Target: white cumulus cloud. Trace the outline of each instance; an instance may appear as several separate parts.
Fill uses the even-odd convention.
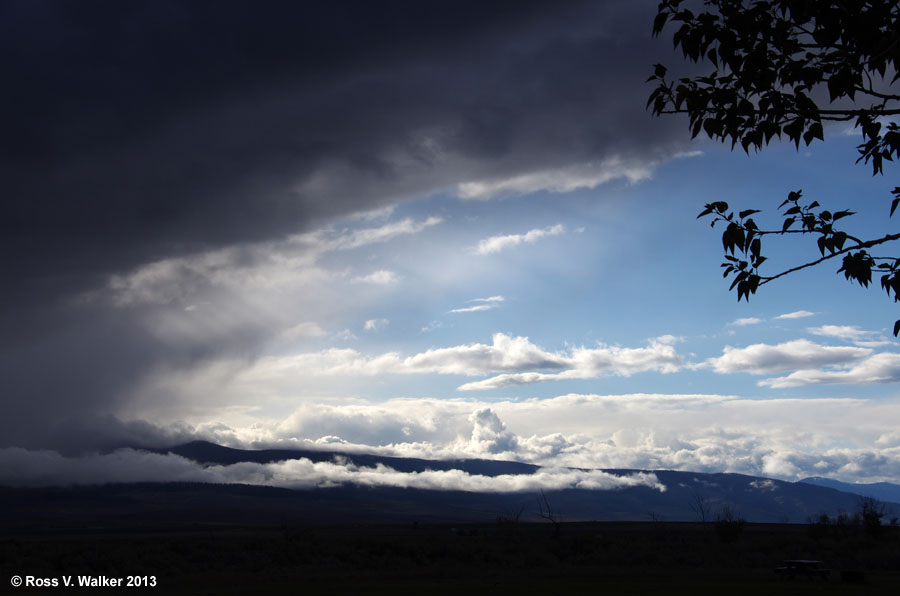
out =
[[[443,218],[436,216],[431,216],[422,221],[416,221],[411,218],[406,218],[396,222],[392,222],[378,227],[361,229],[341,234],[335,237],[318,240],[322,247],[329,250],[348,250],[376,243],[384,242],[399,236],[416,234],[428,228],[442,223]]]
[[[762,322],[762,319],[755,317],[738,318],[737,320],[731,322],[730,325],[737,326],[745,326],[758,324]]]
[[[480,312],[494,309],[497,306],[494,304],[481,304],[468,307],[463,307],[455,309],[448,311],[450,313],[461,313]]]
[[[460,198],[471,200],[487,200],[498,197],[523,195],[541,191],[564,193],[580,189],[592,189],[611,180],[624,178],[633,184],[649,178],[656,163],[648,163],[635,160],[629,162],[617,157],[597,163],[589,163],[522,174],[512,177],[468,182],[458,185],[457,193]]]
[[[533,243],[544,237],[562,234],[566,230],[562,224],[557,224],[550,227],[539,229],[533,229],[523,234],[499,235],[480,240],[474,252],[479,255],[486,255],[498,252],[525,243]]]
[[[395,283],[399,280],[399,278],[396,273],[388,270],[377,270],[367,275],[355,277],[351,279],[351,283],[362,283],[378,285],[387,285]]]
[[[364,331],[376,331],[381,329],[385,327],[390,323],[389,319],[383,318],[376,319],[371,319],[366,321],[364,325]]]
[[[876,332],[871,332],[863,330],[856,326],[822,325],[824,326],[806,328],[808,332],[815,335],[830,337],[851,341],[857,341],[879,334]]]
[[[259,383],[283,376],[310,375],[361,375],[366,376],[382,374],[422,374],[426,373],[476,375],[494,372],[516,371],[534,369],[564,369],[569,365],[565,355],[546,351],[530,342],[527,337],[514,337],[501,333],[494,333],[491,344],[477,343],[430,349],[407,357],[395,352],[386,353],[375,356],[366,356],[355,350],[347,348],[331,348],[317,352],[310,352],[284,356],[262,358],[244,373],[244,380]]]
[[[329,404],[305,403],[287,418],[231,427],[218,422],[196,428],[197,436],[243,448],[285,447],[440,459],[481,458],[526,461],[551,468],[674,470],[770,475],[787,481],[818,474],[851,482],[899,481],[900,477],[900,442],[895,425],[900,416],[900,398],[780,398],[759,400],[712,394],[648,394],[602,395],[569,394],[547,399],[496,400],[421,398],[397,398],[379,402],[351,399]],[[150,457],[144,467],[126,459],[95,459],[92,473],[83,475],[102,482],[107,469],[121,469],[122,478],[196,478],[175,459],[171,471],[148,477],[146,470],[160,469],[166,463]],[[4,459],[0,453],[0,485],[5,477],[37,478],[64,475],[74,463],[65,459],[56,462],[50,474],[40,460]],[[261,482],[272,482],[276,470],[257,468]],[[311,471],[304,481],[284,477],[285,485],[300,485],[317,477]],[[458,482],[449,476],[438,476],[433,482]],[[228,475],[229,481],[249,481],[247,473],[240,477]],[[222,482],[222,475],[196,480]],[[73,479],[84,476],[72,470]]]
[[[450,310],[449,313],[459,313],[480,312],[495,309],[506,299],[502,296],[498,295],[485,298],[478,298],[467,301],[470,303],[478,303],[468,307],[462,307]]]
[[[810,385],[829,384],[880,384],[900,382],[900,353],[880,353],[867,358],[850,367],[835,369],[810,369],[798,370],[784,377],[765,379],[759,382],[760,385],[775,388],[786,388]]]
[[[715,372],[725,374],[741,372],[755,374],[768,374],[820,367],[830,365],[845,364],[862,359],[871,354],[871,349],[857,347],[820,345],[807,340],[799,339],[774,345],[764,344],[754,344],[743,348],[725,347],[722,356],[709,359],[702,365],[711,367]]]
[[[676,351],[669,341],[652,340],[648,346],[640,348],[629,348],[601,345],[595,348],[574,347],[564,361],[566,370],[556,373],[527,372],[502,374],[479,381],[467,383],[460,386],[458,390],[487,390],[513,386],[521,386],[550,381],[570,379],[587,379],[600,377],[609,374],[628,376],[641,372],[656,371],[666,373],[676,372],[684,365],[683,359]],[[662,339],[669,340],[669,335]]]
[[[648,341],[646,346],[633,348],[600,344],[593,347],[575,346],[562,351],[549,351],[533,343],[526,337],[495,333],[490,344],[475,343],[433,348],[407,356],[397,352],[367,355],[355,349],[334,347],[318,351],[260,358],[238,372],[228,372],[228,390],[232,392],[248,391],[258,393],[296,385],[296,379],[317,376],[372,376],[388,374],[443,374],[472,376],[500,374],[494,377],[460,386],[460,390],[488,389],[563,379],[587,379],[610,375],[628,376],[646,371],[674,372],[684,367],[684,361],[672,344],[676,339],[668,336]],[[373,319],[366,322],[365,329],[372,332],[387,324],[385,320]],[[171,375],[166,377],[167,384],[174,382]]]
[[[777,320],[786,320],[802,318],[813,316],[816,314],[810,311],[802,310],[792,312],[779,315],[774,318]]]
[[[293,326],[283,331],[282,334],[286,338],[291,340],[305,337],[321,337],[327,334],[317,323],[308,321]]]
[[[470,302],[474,302],[493,303],[502,302],[506,299],[501,295],[497,295],[484,298],[476,298],[469,301]]]

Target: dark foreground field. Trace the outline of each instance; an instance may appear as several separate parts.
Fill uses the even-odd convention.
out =
[[[900,536],[891,527],[874,534],[858,526],[766,524],[748,524],[718,533],[714,523],[600,522],[562,524],[557,531],[551,523],[499,523],[455,526],[436,524],[246,527],[189,525],[161,530],[125,528],[17,532],[0,538],[0,567],[3,573],[1,590],[6,593],[247,594],[409,594],[510,593],[533,594],[765,594],[892,594],[900,583]],[[55,578],[84,575],[114,577],[155,576],[156,586],[114,589],[11,587],[13,575]],[[773,571],[787,559],[818,559],[831,571],[827,581],[805,578],[783,581]]]

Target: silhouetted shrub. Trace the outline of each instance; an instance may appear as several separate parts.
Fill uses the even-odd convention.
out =
[[[725,505],[718,514],[714,523],[715,531],[720,541],[724,543],[733,543],[739,540],[744,530],[745,520],[739,517],[729,505]]]
[[[842,570],[840,574],[842,583],[849,583],[860,584],[865,582],[865,573],[861,570],[850,569]]]
[[[822,512],[813,518],[809,518],[807,527],[810,538],[817,540],[822,540],[828,536],[829,528],[831,521],[827,513]]]
[[[860,518],[867,535],[873,538],[880,538],[882,527],[882,518],[884,517],[885,505],[875,497],[860,497]]]

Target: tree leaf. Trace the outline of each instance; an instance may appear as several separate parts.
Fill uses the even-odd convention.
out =
[[[668,19],[668,13],[663,12],[659,12],[654,19],[652,33],[654,37],[659,35],[662,31]]]
[[[836,221],[844,217],[850,216],[855,214],[855,212],[849,211],[843,210],[845,211],[839,211],[834,213],[832,219],[834,221]]]

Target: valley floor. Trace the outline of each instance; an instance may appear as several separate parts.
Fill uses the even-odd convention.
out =
[[[462,593],[575,594],[679,594],[720,593],[739,594],[885,594],[900,584],[900,534],[892,527],[873,533],[858,527],[788,524],[743,524],[724,532],[711,523],[621,522],[571,523],[559,525],[510,522],[455,526],[436,524],[246,527],[189,524],[176,527],[34,529],[0,537],[0,591],[7,593],[53,593],[235,594],[456,594]],[[109,578],[154,577],[155,586],[132,587],[126,590],[65,588],[61,578],[84,576]],[[791,559],[815,559],[831,571],[827,580],[801,576],[789,581],[778,578],[774,569]],[[58,587],[11,587],[12,576],[57,579]]]

